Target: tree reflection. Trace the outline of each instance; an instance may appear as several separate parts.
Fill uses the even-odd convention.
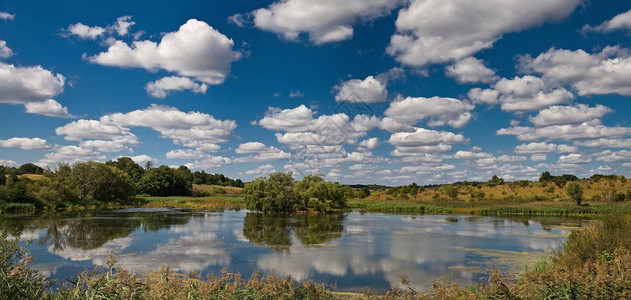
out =
[[[334,239],[340,238],[343,230],[344,214],[332,214],[313,216],[302,215],[300,216],[291,216],[285,215],[256,213],[252,212],[245,215],[244,223],[243,236],[252,243],[262,245],[266,245],[278,249],[283,249],[287,250],[292,244],[292,232],[296,239],[303,245],[321,244]]]
[[[167,212],[108,213],[95,211],[91,212],[69,213],[65,214],[49,213],[26,219],[18,216],[0,219],[0,228],[7,231],[15,236],[21,236],[24,232],[44,229],[46,234],[37,240],[40,245],[50,244],[54,252],[62,251],[66,248],[88,250],[97,249],[109,241],[119,238],[123,238],[140,228],[146,231],[156,231],[168,228],[173,225],[180,225],[187,224],[192,215],[188,214]]]

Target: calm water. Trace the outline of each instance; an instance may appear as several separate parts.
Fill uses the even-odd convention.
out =
[[[265,216],[247,211],[197,212],[163,209],[134,209],[114,211],[12,216],[0,218],[0,226],[24,240],[33,240],[29,247],[35,258],[34,266],[52,278],[73,279],[80,272],[102,266],[109,252],[118,256],[118,265],[138,273],[153,271],[166,264],[181,272],[217,273],[224,268],[247,275],[257,270],[321,282],[335,283],[340,291],[361,291],[367,286],[379,290],[400,286],[401,276],[406,274],[417,289],[426,289],[434,279],[444,276],[461,283],[484,281],[489,271],[498,268],[510,272],[520,270],[526,264],[531,264],[560,246],[572,228],[580,225],[577,221],[565,219],[520,219],[485,217],[426,215],[394,215],[352,212],[325,216]]]

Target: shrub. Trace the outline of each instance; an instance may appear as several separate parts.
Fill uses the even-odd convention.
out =
[[[178,173],[173,169],[164,165],[157,168],[154,168],[147,172],[139,182],[137,188],[138,192],[142,194],[147,194],[153,196],[187,196],[192,194],[192,183]]]
[[[569,197],[574,201],[575,201],[578,206],[581,206],[582,200],[583,190],[581,186],[581,185],[576,182],[571,182],[567,187],[566,191]]]

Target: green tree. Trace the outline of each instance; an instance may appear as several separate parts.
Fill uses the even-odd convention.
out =
[[[284,173],[282,172],[277,172],[269,175],[269,177],[260,177],[251,182],[246,185],[244,190],[246,207],[251,210],[266,212],[295,212],[298,208],[300,204],[297,196],[294,191],[294,180],[291,172]]]
[[[504,183],[504,179],[499,177],[496,175],[494,175],[489,181],[489,185],[493,186],[502,185]]]
[[[114,161],[109,160],[106,164],[116,167],[127,174],[135,183],[139,182],[145,172],[145,170],[139,165],[130,158],[128,157],[121,157]]]
[[[137,191],[142,194],[147,194],[153,196],[187,196],[192,194],[192,183],[178,173],[173,169],[164,165],[150,170],[149,170],[137,184]]]
[[[134,184],[130,177],[124,172],[113,166],[109,166],[104,163],[91,161],[87,162],[79,162],[74,164],[71,169],[69,174],[70,184],[74,186],[78,201],[89,200],[110,201],[127,200],[135,194]]]
[[[546,171],[544,172],[543,172],[539,179],[539,182],[548,182],[553,180],[554,178],[555,177],[551,175],[550,172]]]
[[[44,173],[44,169],[32,163],[27,163],[22,165],[17,169],[17,173],[18,175],[25,174],[42,174]]]
[[[455,186],[451,185],[447,185],[446,187],[445,185],[445,194],[450,197],[456,199],[458,195],[458,190]]]
[[[576,202],[579,207],[582,203],[583,189],[579,183],[575,182],[571,182],[566,188],[566,192],[571,199]]]

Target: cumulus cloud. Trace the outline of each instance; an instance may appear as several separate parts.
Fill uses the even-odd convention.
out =
[[[201,151],[190,149],[178,149],[176,150],[172,150],[168,152],[165,154],[166,158],[171,159],[201,159],[207,156],[206,155],[205,153]]]
[[[445,67],[446,75],[450,77],[455,78],[458,83],[490,83],[499,79],[499,77],[495,75],[495,71],[485,66],[481,60],[473,57],[469,57],[458,61],[454,64]]]
[[[591,157],[582,154],[572,153],[573,154],[564,155],[559,157],[558,163],[563,164],[585,164],[591,162]]]
[[[0,40],[0,58],[7,58],[12,56],[15,54],[7,45],[6,41],[2,40]]]
[[[533,142],[525,145],[525,143],[520,145],[515,148],[515,153],[522,154],[540,154],[553,152],[560,153],[567,153],[576,152],[579,147],[561,144],[560,145],[551,143],[541,142]]]
[[[451,132],[431,130],[422,128],[415,128],[415,132],[400,132],[392,134],[389,140],[389,143],[396,146],[410,147],[421,146],[433,146],[441,144],[447,144],[466,143],[470,141],[461,134],[455,134]]]
[[[19,164],[15,161],[11,160],[0,159],[0,165],[2,166],[17,167],[18,165]]]
[[[0,147],[7,147],[18,148],[26,150],[39,149],[46,149],[50,147],[45,139],[37,138],[15,137],[8,139],[4,140],[0,140]]]
[[[258,167],[254,169],[243,172],[244,174],[248,175],[265,176],[276,171],[273,165],[269,164],[265,164]]]
[[[563,125],[568,124],[579,124],[596,118],[600,118],[609,113],[614,112],[611,109],[602,105],[598,105],[593,108],[583,104],[579,104],[574,106],[553,106],[540,111],[536,116],[529,117],[530,122],[537,126]]]
[[[0,19],[4,20],[8,20],[11,21],[15,19],[15,15],[5,12],[0,12]]]
[[[99,123],[116,128],[137,127],[148,127],[161,133],[162,137],[171,139],[175,144],[185,144],[193,142],[221,143],[227,141],[231,136],[233,131],[237,126],[235,121],[231,120],[219,120],[208,114],[199,112],[183,112],[174,107],[155,105],[151,105],[150,107],[133,111],[126,113],[114,113],[101,117]]]
[[[605,138],[612,138],[626,136],[631,134],[631,128],[618,126],[614,127],[610,127],[602,125],[599,120],[592,120],[581,124],[561,125],[555,125],[543,127],[530,127],[516,126],[497,130],[495,134],[502,135],[515,135],[519,141],[526,141],[542,139],[553,140],[583,140]]]
[[[169,76],[147,84],[146,89],[149,95],[156,98],[165,98],[170,92],[174,91],[178,91],[189,90],[195,93],[205,94],[207,90],[208,86],[206,83],[198,83],[186,77],[173,76]]]
[[[396,23],[397,32],[392,36],[387,52],[403,64],[415,66],[422,66],[433,63],[438,63],[462,59],[470,56],[483,49],[490,48],[504,33],[515,32],[541,25],[546,22],[559,20],[569,16],[582,1],[578,0],[543,0],[521,1],[437,0],[413,0],[409,5],[399,11]]]
[[[452,98],[434,97],[430,98],[418,97],[407,97],[407,98],[397,101],[391,103],[389,108],[383,113],[389,118],[399,123],[409,125],[414,125],[424,119],[428,119],[428,126],[442,126],[447,124],[455,128],[460,128],[466,125],[470,120],[472,116],[470,112],[475,106],[471,104]]]
[[[126,68],[134,67],[143,68],[150,71],[155,71],[161,69],[178,74],[183,77],[191,77],[210,85],[220,84],[224,82],[230,70],[232,62],[239,60],[243,55],[239,52],[233,50],[234,45],[233,41],[204,22],[193,19],[190,19],[175,32],[170,32],[164,35],[159,43],[147,40],[135,41],[131,45],[119,40],[113,41],[106,52],[103,52],[88,58],[90,62],[102,65]]]
[[[579,146],[591,147],[608,148],[631,148],[631,139],[611,138],[601,138],[599,139],[588,140],[582,141],[575,141],[574,143]]]
[[[80,141],[79,146],[86,149],[93,149],[97,151],[110,153],[127,151],[132,152],[128,145],[133,145],[137,144],[137,141],[133,139],[116,139],[114,140],[84,140]]]
[[[118,17],[116,23],[111,27],[118,35],[123,36],[127,35],[129,32],[130,27],[134,25],[136,23],[133,21],[131,21],[131,15],[128,15],[124,16]]]
[[[291,156],[291,154],[283,151],[273,146],[269,146],[269,147],[262,143],[258,142],[247,142],[239,145],[235,151],[235,153],[240,154],[247,154],[248,156],[244,157],[240,157],[233,159],[233,162],[239,163],[246,162],[271,161],[272,160],[289,159]]]
[[[389,14],[395,8],[404,1],[398,0],[349,0],[345,1],[327,0],[321,1],[299,0],[283,0],[271,4],[266,8],[261,8],[245,14],[238,14],[230,17],[229,21],[239,26],[243,26],[252,24],[259,29],[275,33],[288,40],[297,41],[302,34],[307,34],[310,41],[316,45],[350,39],[353,35],[353,24],[359,21],[367,22]]]
[[[364,80],[354,79],[346,81],[334,88],[338,91],[334,99],[339,102],[346,101],[353,103],[372,103],[383,102],[387,100],[387,94],[386,83],[380,81],[372,76],[368,76]]]
[[[147,155],[142,154],[144,155],[132,156],[130,157],[134,162],[140,165],[144,165],[148,162],[151,162],[153,166],[154,164],[155,166],[158,162],[158,160],[157,159]]]
[[[549,106],[564,103],[568,103],[574,100],[574,95],[569,91],[563,88],[551,88],[540,78],[533,76],[528,75],[521,77],[515,77],[512,79],[503,78],[494,84],[491,89],[485,89],[475,88],[469,91],[469,98],[475,103],[485,103],[490,105],[501,104],[501,110],[510,112],[531,111],[536,111]]]
[[[71,145],[72,146],[65,146],[55,149],[55,151],[47,154],[41,159],[36,164],[44,167],[54,165],[60,163],[73,163],[78,161],[97,160],[103,160],[107,157],[94,149]]]
[[[608,162],[627,162],[631,161],[631,151],[627,150],[613,151],[609,150],[605,150],[596,154],[595,155],[597,161]]]
[[[359,143],[359,147],[358,150],[374,150],[378,148],[379,146],[379,142],[378,138],[374,137],[373,138],[369,138],[364,140]]]
[[[98,37],[102,35],[106,32],[105,28],[98,26],[91,26],[85,25],[81,23],[75,23],[77,24],[72,24],[68,26],[67,31],[68,34],[77,36],[81,39],[89,39],[94,40]]]
[[[596,94],[610,94],[631,95],[631,50],[616,46],[608,46],[598,53],[590,54],[580,49],[575,51],[552,48],[534,58],[528,55],[521,57],[519,67],[521,71],[541,74],[544,80],[552,84],[562,85],[566,84],[571,86],[581,96]]]
[[[65,81],[65,77],[60,74],[54,74],[50,71],[45,69],[40,66],[30,67],[17,67],[11,64],[7,64],[0,62],[0,102],[16,104],[24,104],[34,102],[42,102],[47,100],[62,93]]]
[[[25,104],[26,112],[29,113],[64,118],[76,118],[68,112],[68,108],[61,105],[60,103],[53,99],[49,99],[42,102],[33,102]]]
[[[597,32],[609,32],[617,30],[631,29],[631,9],[629,11],[619,14],[609,20],[605,21],[599,25],[595,26],[585,25],[582,30],[584,32],[588,32],[592,31]]]
[[[266,113],[264,118],[255,123],[267,129],[273,130],[292,131],[299,131],[304,130],[311,120],[314,114],[312,110],[303,105],[301,105],[292,109],[282,109],[270,107]]]
[[[130,132],[130,129],[120,125],[114,124],[108,124],[95,120],[88,120],[80,119],[82,120],[77,120],[55,129],[56,134],[66,136],[63,138],[69,141],[95,140],[99,139],[106,140],[123,140],[136,141],[136,136]]]

